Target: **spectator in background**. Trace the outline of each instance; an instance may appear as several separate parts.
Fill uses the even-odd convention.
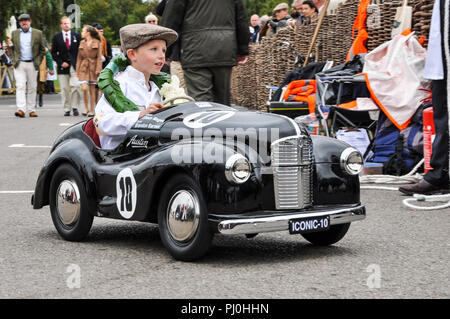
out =
[[[0,86],[0,87],[4,89],[8,89],[12,88],[12,84],[10,78],[9,70],[6,68],[1,68],[0,78],[4,78],[3,84],[2,82]],[[5,50],[0,50],[0,65],[2,66],[11,67],[12,65],[12,60],[9,58],[8,53],[8,46],[5,46]],[[12,89],[11,91],[3,91],[2,94],[5,95],[13,94],[13,93]],[[1,48],[1,44],[0,42],[0,46]]]
[[[105,68],[108,64],[112,58],[112,50],[111,45],[108,40],[104,37],[104,31],[103,26],[98,23],[91,24],[97,31],[98,32],[101,39],[101,43],[102,61],[102,68]],[[99,96],[101,93],[98,87],[98,85],[96,85],[96,96]]]
[[[54,83],[57,79],[56,64],[54,60],[52,58],[55,72],[53,74],[47,73],[47,77],[45,87],[45,94],[56,94]],[[49,51],[50,53],[51,51],[51,47]]]
[[[261,28],[260,23],[260,19],[258,15],[257,14],[253,14],[251,17],[250,22],[251,26],[253,29],[253,30],[250,41],[252,43],[258,42],[259,39],[258,38],[259,32]]]
[[[303,0],[298,0],[294,1],[291,15],[292,19],[288,20],[287,22],[289,26],[293,27],[296,25],[300,24],[305,20],[305,16],[303,14]]]
[[[233,66],[246,63],[249,52],[248,46],[250,37],[247,12],[243,0],[169,0],[166,5],[162,21],[163,25],[178,32],[181,36],[181,62],[187,87],[188,94],[198,101],[209,101],[229,105],[231,101],[230,91],[231,85],[231,72]]]
[[[100,36],[102,43],[102,56],[103,54],[102,63],[102,68],[106,67],[112,58],[112,50],[111,45],[108,40],[104,37],[104,31],[103,26],[98,23],[94,23],[92,26],[97,29],[98,32]]]
[[[145,22],[151,24],[158,25],[158,18],[152,13],[151,13],[145,17]]]
[[[51,56],[50,51],[46,48],[45,47],[46,54],[43,59],[40,65],[39,70],[37,77],[37,90],[39,107],[43,107],[43,95],[45,92],[45,87],[47,79],[47,75],[49,72],[52,76],[55,72],[54,69],[53,60]]]
[[[92,117],[94,116],[94,108],[98,101],[98,98],[96,86],[98,77],[102,69],[102,55],[101,46],[102,44],[100,36],[96,28],[87,25],[83,27],[81,35],[83,39],[80,43],[76,66],[76,72],[81,85],[85,107],[85,112],[81,115]],[[90,101],[90,108],[89,105],[89,99]]]
[[[263,25],[262,25],[260,33],[260,37],[267,36],[273,36],[279,29],[287,26],[287,21],[292,18],[289,14],[289,5],[286,3],[280,3],[274,8],[273,12],[273,16]]]
[[[78,109],[81,102],[81,90],[79,80],[76,74],[77,59],[81,37],[78,33],[71,31],[71,19],[66,16],[61,18],[61,27],[62,31],[53,36],[51,50],[52,56],[57,64],[57,72],[61,89],[64,112],[64,116],[70,116],[70,111],[72,110],[74,117],[79,115]]]
[[[312,0],[317,10],[317,14],[320,14],[324,7],[325,1],[326,0]]]
[[[318,10],[317,8],[312,1],[308,0],[305,0],[304,2],[303,0],[302,11],[305,18],[306,19],[302,22],[309,25],[313,19],[314,20],[318,15]]]
[[[30,117],[38,117],[35,111],[36,103],[37,75],[39,67],[45,54],[45,40],[42,31],[31,27],[31,17],[27,14],[21,14],[18,19],[20,28],[11,32],[11,39],[8,45],[10,46],[9,50],[14,67],[14,74],[16,82],[16,102],[17,110],[14,115],[23,119],[28,111]]]

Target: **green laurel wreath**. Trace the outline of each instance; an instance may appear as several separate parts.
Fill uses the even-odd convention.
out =
[[[134,103],[125,96],[121,90],[119,82],[113,79],[118,72],[124,71],[128,65],[130,65],[128,61],[122,53],[120,55],[112,59],[111,61],[101,72],[98,79],[98,84],[99,88],[103,93],[106,99],[116,111],[122,113],[128,111],[138,111],[139,109],[135,103]],[[170,74],[161,72],[157,75],[151,75],[150,80],[154,82],[160,90],[164,83],[170,83],[171,79]]]

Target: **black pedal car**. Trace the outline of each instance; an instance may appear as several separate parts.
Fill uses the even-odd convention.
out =
[[[260,112],[242,112],[220,104],[204,102],[190,102],[159,110],[140,119],[128,133],[127,137],[116,149],[109,151],[98,148],[98,136],[92,133],[92,120],[77,124],[69,128],[58,137],[39,175],[32,200],[34,210],[49,204],[53,222],[59,234],[66,240],[79,241],[88,236],[94,217],[100,217],[158,223],[162,242],[173,257],[180,260],[189,261],[202,257],[208,250],[214,233],[255,235],[262,232],[288,231],[292,234],[299,234],[315,245],[329,245],[337,242],[346,234],[351,222],[365,218],[365,208],[360,202],[359,173],[362,167],[362,156],[357,150],[338,140],[319,136],[309,136],[308,132],[288,117]]]

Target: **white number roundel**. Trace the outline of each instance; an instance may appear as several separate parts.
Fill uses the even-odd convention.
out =
[[[136,207],[137,193],[137,188],[135,179],[132,170],[129,168],[124,168],[118,175],[116,181],[117,198],[116,203],[118,209],[122,217],[129,219],[133,216]]]

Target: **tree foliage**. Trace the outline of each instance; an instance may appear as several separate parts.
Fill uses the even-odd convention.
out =
[[[145,16],[151,12],[154,12],[159,0],[150,0],[146,1],[138,0],[15,0],[7,1],[5,0],[0,7],[0,39],[4,39],[4,31],[8,24],[11,14],[17,17],[22,13],[28,12],[32,19],[32,26],[43,31],[47,39],[51,39],[52,35],[60,30],[60,18],[64,15],[69,15],[72,13],[67,11],[71,4],[76,4],[80,6],[81,12],[81,26],[87,24],[100,23],[104,28],[105,37],[113,44],[120,44],[120,39],[119,32],[120,28],[128,24],[135,23],[143,23]],[[292,0],[243,0],[247,8],[249,17],[255,13],[261,16],[265,14],[272,15],[272,11],[275,6],[280,3],[285,2],[291,5]]]
[[[145,16],[154,11],[160,0],[153,0],[145,1],[139,0],[15,0],[11,1],[2,1],[0,8],[0,39],[4,39],[4,32],[8,25],[10,17],[14,15],[17,19],[19,15],[26,12],[30,14],[32,21],[32,27],[39,29],[43,31],[47,39],[51,39],[52,35],[60,30],[60,18],[65,15],[69,16],[72,12],[67,11],[70,5],[77,4],[81,10],[81,26],[87,24],[100,23],[104,28],[105,37],[113,44],[120,44],[120,39],[119,32],[120,28],[128,24],[135,23],[144,23]]]
[[[81,25],[90,24],[96,22],[101,24],[104,28],[104,36],[113,44],[120,44],[120,37],[119,32],[120,28],[128,24],[139,23],[144,23],[145,16],[154,11],[155,8],[159,1],[155,0],[143,2],[142,0],[82,0],[77,2],[79,3],[81,10]]]
[[[27,13],[31,16],[32,22],[32,27],[39,29],[43,31],[47,39],[58,29],[58,24],[55,24],[55,16],[58,16],[61,6],[61,0],[15,0],[13,1],[4,1],[0,7],[0,29],[1,31],[0,38],[4,40],[4,31],[8,26],[10,17],[14,15],[17,19],[20,14]]]
[[[266,15],[271,16],[272,12],[276,5],[277,5],[284,2],[291,6],[292,2],[292,0],[263,0],[265,1],[257,0],[244,0],[244,2],[246,6],[249,17],[253,14],[258,14],[259,16]]]

